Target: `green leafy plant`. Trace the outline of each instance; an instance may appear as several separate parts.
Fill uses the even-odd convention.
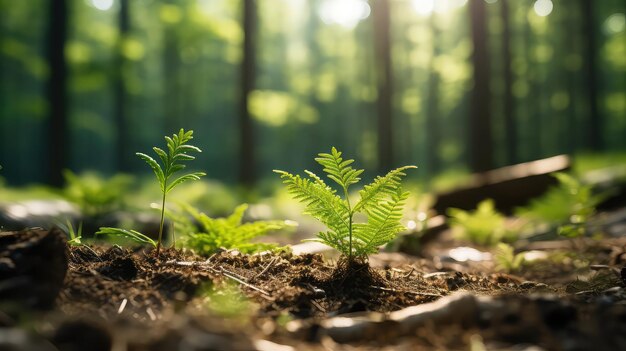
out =
[[[208,308],[210,312],[222,318],[225,323],[231,323],[239,324],[248,322],[250,317],[254,314],[256,306],[248,299],[245,296],[238,285],[233,283],[225,283],[208,288],[204,288],[201,294],[205,299]]]
[[[232,214],[225,218],[212,218],[190,206],[183,205],[184,211],[191,216],[198,225],[190,223],[183,224],[187,229],[188,233],[184,237],[184,242],[185,246],[194,250],[200,254],[209,255],[221,248],[228,249],[237,249],[242,252],[247,253],[257,252],[276,248],[276,245],[265,243],[254,243],[250,241],[257,237],[262,236],[271,231],[277,231],[292,227],[295,225],[288,221],[258,221],[246,223],[242,223],[243,216],[248,207],[248,204],[242,204],[236,208]]]
[[[99,231],[95,234],[102,235],[107,235],[120,237],[124,238],[129,239],[138,243],[143,244],[147,244],[152,246],[156,248],[158,245],[156,241],[146,235],[134,230],[128,230],[119,228],[105,227],[101,227]]]
[[[525,262],[524,256],[524,252],[522,252],[515,254],[512,246],[508,244],[504,243],[498,243],[495,250],[494,255],[494,260],[496,263],[496,269],[502,271],[509,272],[513,272],[519,270]]]
[[[366,258],[368,254],[377,252],[379,246],[389,243],[400,232],[405,229],[401,223],[403,206],[409,194],[402,190],[400,182],[407,169],[416,168],[415,166],[406,166],[392,170],[384,176],[380,176],[360,191],[360,198],[354,205],[349,198],[349,187],[359,182],[363,169],[356,169],[351,166],[354,160],[341,158],[342,153],[333,147],[330,153],[321,153],[315,158],[329,178],[339,185],[344,195],[343,199],[318,176],[312,172],[305,170],[309,179],[280,170],[275,170],[281,177],[288,190],[296,199],[305,204],[305,213],[319,220],[328,227],[328,231],[318,233],[314,240],[335,248],[352,262],[354,258]],[[365,214],[368,220],[364,223],[356,223],[354,215],[358,213]]]
[[[66,185],[62,193],[65,198],[79,207],[83,215],[91,217],[99,217],[123,207],[124,197],[127,195],[132,183],[132,177],[127,175],[119,174],[114,176],[109,179],[105,179],[96,173],[90,172],[86,172],[78,175],[69,170],[65,170],[63,174],[66,182]]]
[[[69,240],[67,241],[69,245],[77,246],[82,245],[81,241],[82,237],[83,224],[81,221],[79,224],[77,230],[75,230],[70,220],[67,218],[65,223],[57,223],[57,226],[67,234]]]
[[[596,211],[596,207],[606,196],[606,194],[593,194],[592,186],[584,184],[577,179],[565,173],[555,173],[554,176],[558,181],[559,185],[549,189],[547,193],[536,199],[531,200],[528,206],[517,209],[516,214],[534,224],[544,223],[557,228],[557,234],[567,237],[577,237],[584,234],[584,228],[588,220]]]
[[[507,228],[505,216],[500,213],[496,210],[492,199],[486,199],[479,203],[475,211],[467,211],[455,208],[449,208],[447,212],[450,217],[449,222],[453,232],[456,238],[472,242],[481,245],[492,246],[504,240],[513,240],[516,236],[515,231],[511,230]]]
[[[186,132],[181,128],[178,134],[173,134],[172,137],[165,136],[167,152],[158,147],[153,147],[154,152],[159,156],[161,164],[151,157],[143,153],[135,153],[151,167],[159,183],[162,195],[160,224],[158,238],[156,242],[156,255],[159,255],[161,245],[164,222],[166,198],[167,194],[175,187],[180,184],[190,180],[199,180],[201,176],[207,175],[203,172],[195,172],[186,174],[173,178],[178,173],[186,167],[182,162],[196,159],[187,152],[202,152],[199,148],[188,143],[193,137],[193,131],[191,130]],[[153,240],[136,231],[113,228],[102,228],[97,234],[106,235],[116,235],[126,237],[142,243],[151,243],[145,239]]]

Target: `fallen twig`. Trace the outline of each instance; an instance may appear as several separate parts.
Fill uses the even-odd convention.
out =
[[[444,295],[440,294],[437,294],[421,292],[408,290],[402,290],[390,288],[387,288],[379,286],[369,286],[372,288],[378,290],[393,292],[398,293],[407,293],[417,295],[433,297],[441,297]]]
[[[232,273],[225,270],[221,267],[220,266],[220,270],[215,270],[221,273],[223,275],[243,285],[263,294],[267,296],[271,296],[271,294],[270,293],[247,282],[237,277],[233,274]]]
[[[268,271],[269,269],[275,262],[278,258],[279,257],[274,257],[261,272],[252,277],[250,280],[253,280],[260,277]]]

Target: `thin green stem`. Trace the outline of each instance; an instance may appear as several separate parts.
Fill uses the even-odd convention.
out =
[[[166,184],[165,182],[163,189],[162,205],[161,212],[161,216],[160,223],[159,232],[156,250],[156,256],[160,255],[159,254],[162,240],[162,236],[164,224],[164,213],[165,207],[166,193],[165,188],[166,190]]]
[[[343,189],[344,191],[344,195],[348,206],[349,214],[349,248],[348,263],[351,264],[353,259],[353,252],[352,254],[353,248],[352,234],[353,218],[353,214],[349,197],[348,189],[344,185]]]

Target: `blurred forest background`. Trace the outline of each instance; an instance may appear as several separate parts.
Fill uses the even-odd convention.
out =
[[[195,130],[194,144],[204,149],[194,166],[207,172],[209,177],[229,183],[252,184],[274,176],[271,169],[316,169],[312,156],[335,145],[373,173],[408,163],[420,166],[417,177],[424,179],[453,170],[478,171],[563,153],[626,151],[626,2],[620,0],[239,0],[0,0],[0,173],[11,186],[37,182],[53,185],[63,184],[62,170],[95,170],[108,175],[118,172],[146,174],[151,171],[133,154],[163,143],[163,136],[183,128]]]

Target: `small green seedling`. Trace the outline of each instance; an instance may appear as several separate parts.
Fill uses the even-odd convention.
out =
[[[516,233],[506,227],[506,217],[496,210],[492,199],[487,199],[480,202],[475,211],[467,211],[455,208],[449,208],[447,212],[450,217],[449,222],[454,234],[458,239],[472,242],[481,245],[492,246],[504,240],[510,241],[516,238]]]
[[[158,246],[156,241],[146,235],[134,230],[128,230],[119,228],[105,227],[101,227],[99,231],[95,234],[102,235],[108,235],[122,237],[136,242],[142,244],[147,244],[153,246],[155,249]]]
[[[70,220],[67,218],[65,224],[61,223],[62,222],[57,222],[57,226],[65,232],[70,239],[66,242],[70,245],[74,246],[78,246],[83,245],[81,241],[82,237],[83,224],[84,223],[80,222],[77,230],[75,230]]]
[[[225,218],[211,218],[205,214],[188,205],[183,206],[184,210],[189,214],[198,225],[188,224],[184,227],[191,228],[184,241],[186,246],[203,255],[209,255],[215,252],[221,248],[228,249],[237,249],[242,252],[247,253],[251,253],[266,250],[275,249],[277,245],[265,243],[254,243],[250,241],[257,237],[262,236],[271,231],[277,231],[295,226],[288,221],[258,221],[246,223],[242,223],[243,216],[248,207],[248,204],[242,204],[236,208],[232,214]]]
[[[524,256],[524,252],[522,252],[515,254],[512,246],[508,244],[504,243],[498,243],[495,250],[494,255],[494,260],[496,263],[496,269],[502,271],[509,272],[513,272],[519,270],[525,262]]]
[[[62,194],[65,198],[79,207],[83,215],[94,218],[103,216],[123,207],[124,203],[124,198],[131,186],[133,181],[132,177],[122,174],[115,175],[107,180],[96,173],[90,172],[86,172],[78,175],[68,169],[63,172],[66,184]]]
[[[554,176],[559,182],[558,186],[552,187],[546,194],[539,198],[532,200],[526,208],[521,208],[516,211],[517,215],[527,220],[531,223],[539,224],[544,223],[556,228],[559,235],[571,238],[578,237],[584,234],[586,224],[596,211],[596,206],[604,200],[607,194],[593,194],[593,190],[591,185],[584,184],[577,179],[565,173],[555,173]]]
[[[171,178],[186,167],[182,162],[196,159],[187,152],[202,152],[198,147],[187,144],[193,137],[193,131],[191,130],[186,132],[181,128],[178,134],[173,134],[172,137],[165,136],[167,152],[162,149],[157,147],[153,147],[154,152],[156,153],[161,161],[162,165],[158,163],[155,159],[143,153],[135,153],[151,167],[159,183],[162,194],[161,214],[158,238],[156,242],[156,255],[159,255],[162,239],[164,221],[166,198],[167,194],[175,187],[180,184],[190,180],[199,180],[201,176],[207,175],[203,172],[195,172],[182,175],[175,178]],[[102,228],[97,234],[117,235],[129,238],[139,242],[152,244],[153,240],[142,234],[136,231],[113,228]]]
[[[323,170],[329,178],[338,184],[343,192],[344,198],[342,198],[318,176],[312,172],[305,170],[310,179],[279,170],[273,171],[280,174],[290,193],[298,200],[306,205],[305,212],[325,224],[330,231],[318,233],[314,240],[334,248],[347,257],[349,263],[353,262],[354,258],[366,258],[368,254],[377,252],[379,247],[390,242],[400,232],[406,228],[400,223],[404,204],[409,194],[402,190],[400,182],[407,169],[417,167],[411,166],[401,167],[391,171],[384,176],[379,176],[371,184],[367,185],[359,192],[361,198],[355,204],[351,203],[349,196],[349,187],[359,182],[363,170],[350,167],[354,160],[341,158],[342,153],[333,147],[330,153],[321,153],[315,160],[324,167]],[[367,223],[355,223],[355,216],[358,212],[367,215]]]

